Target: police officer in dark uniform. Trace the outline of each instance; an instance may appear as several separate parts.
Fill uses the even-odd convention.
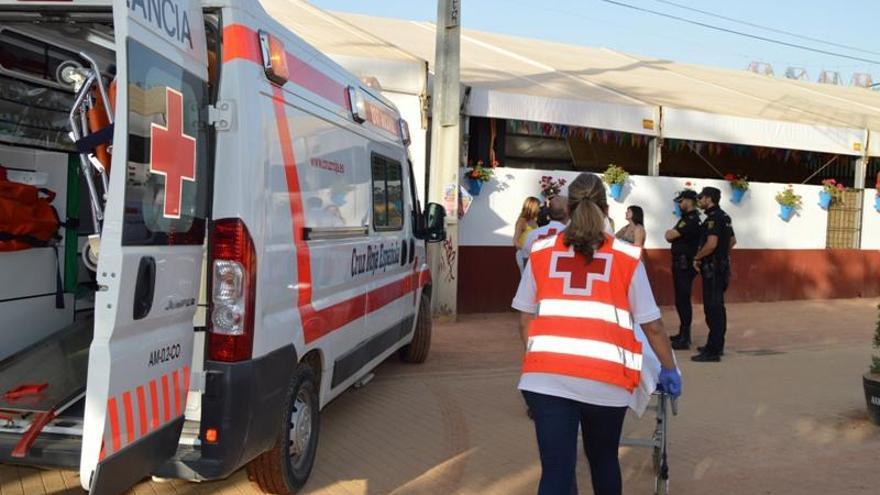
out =
[[[671,268],[673,280],[675,297],[675,304],[680,322],[679,333],[671,338],[673,349],[680,350],[690,349],[691,339],[692,305],[691,298],[693,281],[697,274],[693,261],[700,245],[701,235],[700,215],[697,206],[697,192],[690,190],[683,190],[676,199],[679,204],[682,213],[682,217],[675,227],[665,233],[666,240],[671,243],[672,266]]]
[[[730,281],[730,263],[729,254],[736,241],[731,219],[719,206],[721,194],[719,189],[712,187],[705,187],[698,196],[698,206],[705,211],[706,217],[701,226],[701,234],[700,247],[694,259],[694,267],[701,273],[703,284],[703,301],[706,320],[709,328],[709,334],[706,346],[699,348],[700,353],[692,357],[693,362],[719,362],[724,350],[726,327],[726,309],[724,303],[724,294]]]

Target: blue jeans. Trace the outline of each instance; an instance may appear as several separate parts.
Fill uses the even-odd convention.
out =
[[[523,395],[533,416],[542,467],[542,473],[538,495],[576,495],[577,434],[579,424],[582,432],[584,448],[590,467],[594,495],[622,495],[622,480],[618,454],[619,442],[627,407],[614,407],[598,406],[558,397],[523,391]]]

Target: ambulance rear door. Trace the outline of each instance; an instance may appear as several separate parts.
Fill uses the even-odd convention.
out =
[[[203,17],[199,0],[112,0],[117,56],[115,114],[110,182],[99,252],[94,338],[89,357],[84,434],[80,468],[81,484],[92,493],[120,493],[144,478],[175,454],[183,424],[193,348],[193,319],[199,295],[210,185],[207,124],[208,100],[206,43]]]

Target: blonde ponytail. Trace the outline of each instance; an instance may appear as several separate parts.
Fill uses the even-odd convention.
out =
[[[572,246],[577,251],[585,255],[591,261],[595,251],[601,247],[605,241],[605,221],[608,208],[604,185],[597,175],[582,173],[568,187],[568,204],[570,215],[570,222],[564,233],[563,243],[567,246]]]

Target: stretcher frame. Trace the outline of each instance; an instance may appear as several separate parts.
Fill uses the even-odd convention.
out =
[[[651,438],[632,438],[622,437],[620,445],[624,446],[652,448],[653,473],[655,481],[654,490],[654,495],[665,495],[669,493],[669,471],[667,455],[668,451],[668,430],[669,410],[674,416],[678,413],[676,399],[666,392],[658,391],[651,395],[656,399],[646,408],[656,413],[655,427]]]

